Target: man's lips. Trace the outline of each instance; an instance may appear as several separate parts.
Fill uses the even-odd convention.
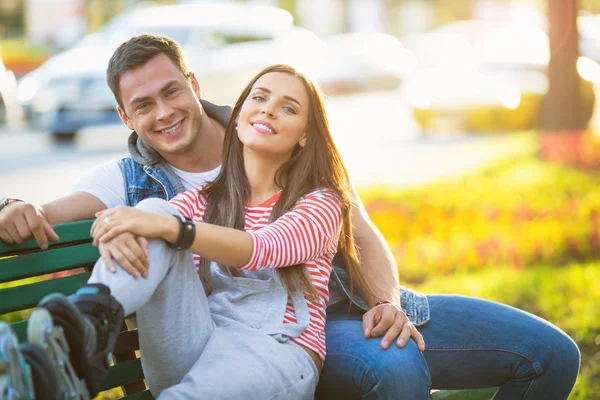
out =
[[[261,120],[257,120],[253,122],[250,122],[254,129],[261,133],[268,134],[277,134],[276,130],[272,127],[272,125],[265,121]]]
[[[162,129],[158,129],[157,132],[159,132],[164,135],[173,135],[177,133],[180,129],[184,120],[185,119],[183,119],[178,122],[168,127]]]

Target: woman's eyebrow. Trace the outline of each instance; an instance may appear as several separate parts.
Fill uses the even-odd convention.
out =
[[[296,99],[290,96],[284,95],[283,97],[286,99],[296,103],[298,106],[302,107],[301,103]],[[260,90],[269,94],[273,93],[272,92],[272,91],[266,88],[262,87],[254,87],[253,90]]]

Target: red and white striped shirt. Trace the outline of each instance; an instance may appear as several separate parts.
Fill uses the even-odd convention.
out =
[[[329,299],[328,285],[332,266],[332,260],[337,250],[341,224],[341,205],[338,197],[331,190],[315,190],[299,200],[293,208],[269,225],[269,220],[273,207],[279,198],[280,193],[259,205],[245,207],[245,223],[244,230],[252,236],[253,247],[251,258],[247,264],[238,268],[248,271],[277,268],[298,264],[305,263],[312,283],[319,295],[315,300],[305,295],[310,315],[309,327],[298,337],[290,339],[316,352],[324,362],[326,350],[325,334],[326,310]],[[196,221],[203,221],[205,209],[205,198],[195,189],[180,194],[171,200],[182,216],[187,216]],[[294,308],[289,296],[283,323],[296,324]],[[196,268],[199,268],[200,256],[194,255]]]

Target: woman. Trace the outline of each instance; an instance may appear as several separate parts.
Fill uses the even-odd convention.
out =
[[[161,346],[159,339],[145,337],[147,320],[156,321],[157,310],[138,312],[142,360],[150,388],[155,395],[210,398],[217,395],[229,398],[245,397],[260,398],[312,398],[325,357],[325,312],[328,302],[328,285],[333,257],[339,249],[350,273],[361,288],[368,288],[360,272],[349,221],[350,201],[348,176],[331,136],[321,97],[311,81],[289,66],[275,65],[263,70],[247,85],[235,106],[226,132],[222,169],[215,181],[203,187],[183,193],[170,201],[185,221],[173,217],[167,206],[163,215],[155,213],[160,206],[150,206],[152,212],[144,211],[144,204],[162,202],[154,199],[141,202],[139,208],[120,207],[99,213],[91,231],[95,241],[102,243],[123,232],[163,240],[180,249],[189,248],[205,288],[210,315],[200,316],[209,326],[206,343],[185,377],[175,375],[164,378],[165,372],[177,369],[172,346]],[[158,260],[149,249],[150,276]],[[237,369],[237,380],[229,376],[224,386],[222,376]],[[306,369],[306,356],[312,365]],[[290,378],[290,370],[299,372]],[[164,313],[176,313],[173,308]]]

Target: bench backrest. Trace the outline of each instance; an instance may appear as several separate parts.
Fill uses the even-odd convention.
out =
[[[48,250],[42,251],[33,239],[19,245],[7,245],[0,240],[0,318],[10,323],[21,342],[26,340],[28,310],[34,307],[47,294],[59,292],[67,295],[73,293],[87,281],[92,267],[99,257],[99,250],[91,244],[90,230],[93,220],[87,220],[54,226],[60,238],[60,242],[52,243]],[[115,351],[115,364],[110,369],[108,378],[102,389],[106,390],[121,386],[128,400],[153,399],[145,388],[140,360],[135,356],[135,350],[139,349],[137,330],[121,332]]]

